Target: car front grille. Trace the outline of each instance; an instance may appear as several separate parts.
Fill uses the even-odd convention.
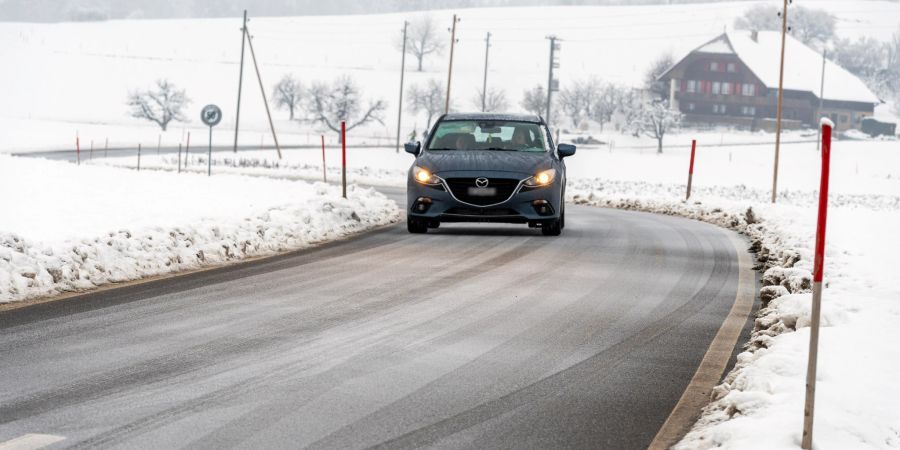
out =
[[[470,195],[469,189],[477,187],[475,182],[476,178],[450,178],[445,180],[449,188],[454,197],[461,201],[475,205],[490,205],[500,203],[506,201],[513,193],[519,184],[520,180],[503,178],[488,178],[488,187],[496,190],[495,195],[483,196]]]
[[[470,216],[483,216],[487,217],[506,216],[518,216],[519,214],[516,210],[507,208],[471,208],[455,207],[447,210],[444,214]]]

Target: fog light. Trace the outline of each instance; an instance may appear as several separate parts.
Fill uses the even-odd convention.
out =
[[[432,199],[425,197],[419,197],[414,204],[413,208],[416,212],[423,213],[427,211],[430,207],[432,203]]]
[[[537,214],[544,216],[553,214],[553,210],[552,205],[550,205],[548,201],[541,199],[532,201],[532,206]]]

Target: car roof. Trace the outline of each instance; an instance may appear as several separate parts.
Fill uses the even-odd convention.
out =
[[[475,113],[449,113],[444,115],[440,120],[487,120],[510,121],[516,121],[538,123],[544,123],[541,117],[536,115],[526,114],[491,113],[483,113],[477,112]]]

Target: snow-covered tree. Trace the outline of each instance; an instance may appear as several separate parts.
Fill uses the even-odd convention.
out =
[[[600,125],[600,130],[602,133],[604,124],[609,123],[612,119],[613,115],[620,107],[622,101],[623,89],[613,84],[606,84],[602,86],[597,95],[590,110],[590,118]]]
[[[545,116],[545,112],[547,99],[547,94],[543,86],[539,84],[528,90],[524,91],[523,99],[520,105],[523,109],[532,114],[540,116]]]
[[[562,113],[570,119],[573,127],[576,127],[586,119],[593,116],[592,109],[595,105],[595,101],[599,96],[601,89],[601,84],[596,78],[576,81],[569,86],[561,90],[558,97],[559,107]]]
[[[301,108],[301,104],[303,99],[303,88],[301,82],[287,73],[273,88],[272,99],[276,108],[289,110],[289,119],[294,121],[295,115],[295,111]]]
[[[489,88],[487,90],[487,94],[484,98],[484,112],[505,112],[509,107],[509,103],[506,96],[506,92],[503,89]],[[481,110],[482,106],[482,93],[481,89],[478,89],[475,96],[472,99],[472,104],[476,109]]]
[[[427,118],[426,123],[426,130],[430,128],[431,122],[434,116],[439,114],[443,111],[445,102],[445,90],[441,82],[436,79],[430,79],[425,86],[411,85],[407,91],[407,106],[409,110],[416,114],[420,112],[424,112]]]
[[[824,10],[807,8],[800,6],[790,6],[788,13],[788,24],[792,35],[804,43],[816,47],[828,41],[834,37],[836,20],[831,14]],[[771,5],[756,5],[746,10],[743,16],[736,18],[734,25],[736,29],[753,30],[781,30],[782,24],[780,14],[781,8]]]
[[[164,78],[156,82],[155,88],[144,91],[133,91],[128,95],[127,104],[130,108],[130,113],[132,117],[149,120],[159,125],[162,131],[166,131],[168,124],[172,121],[186,121],[183,111],[185,106],[190,102],[183,89],[177,89],[175,85]]]
[[[644,98],[644,99],[636,103],[637,109],[634,113],[630,124],[635,134],[641,134],[656,139],[658,146],[658,153],[663,153],[663,143],[664,137],[670,129],[678,126],[682,120],[683,116],[680,112],[669,107],[668,101]]]
[[[417,62],[417,69],[419,72],[423,71],[423,62],[425,57],[431,54],[439,54],[443,51],[445,44],[443,35],[438,32],[438,28],[434,18],[431,16],[423,16],[410,23],[408,30],[406,48],[406,52],[416,58]],[[398,49],[402,50],[403,44],[402,37],[397,44]]]
[[[669,87],[668,83],[656,79],[674,64],[674,60],[671,53],[664,53],[655,59],[651,64],[645,74],[644,81],[644,88],[654,95],[658,100],[667,100],[669,97]]]
[[[346,127],[348,131],[361,125],[374,121],[383,123],[382,114],[387,109],[387,104],[382,100],[368,101],[364,107],[360,91],[354,80],[348,76],[341,76],[330,85],[320,82],[313,83],[306,94],[305,108],[310,121],[321,123],[331,130],[340,133],[340,121],[346,121]]]

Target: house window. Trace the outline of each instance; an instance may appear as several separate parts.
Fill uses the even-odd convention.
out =
[[[727,82],[723,82],[725,83],[722,83],[721,94],[724,95],[731,95],[732,91],[732,84]]]
[[[845,115],[840,115],[840,123],[846,123],[847,121],[847,116]]]
[[[713,107],[713,113],[716,114],[725,114],[726,112],[726,105],[722,104],[714,104]]]
[[[697,92],[697,81],[695,80],[688,80],[687,83],[686,87],[686,91],[689,93],[693,93]]]
[[[712,72],[716,72],[719,71],[719,63],[717,62],[710,62],[709,66],[709,70]]]
[[[695,104],[693,103],[687,103],[686,107],[688,111],[694,111],[695,109]]]
[[[756,112],[755,106],[743,106],[741,110],[742,114],[748,116],[755,116]]]
[[[756,91],[755,87],[757,87],[753,84],[748,84],[743,84],[742,87],[742,95],[745,96],[754,96],[756,95]]]
[[[727,72],[732,73],[736,73],[736,64],[732,62],[733,63],[727,63],[726,68]]]
[[[715,94],[721,94],[721,83],[717,81],[713,82],[712,83],[712,93]]]

